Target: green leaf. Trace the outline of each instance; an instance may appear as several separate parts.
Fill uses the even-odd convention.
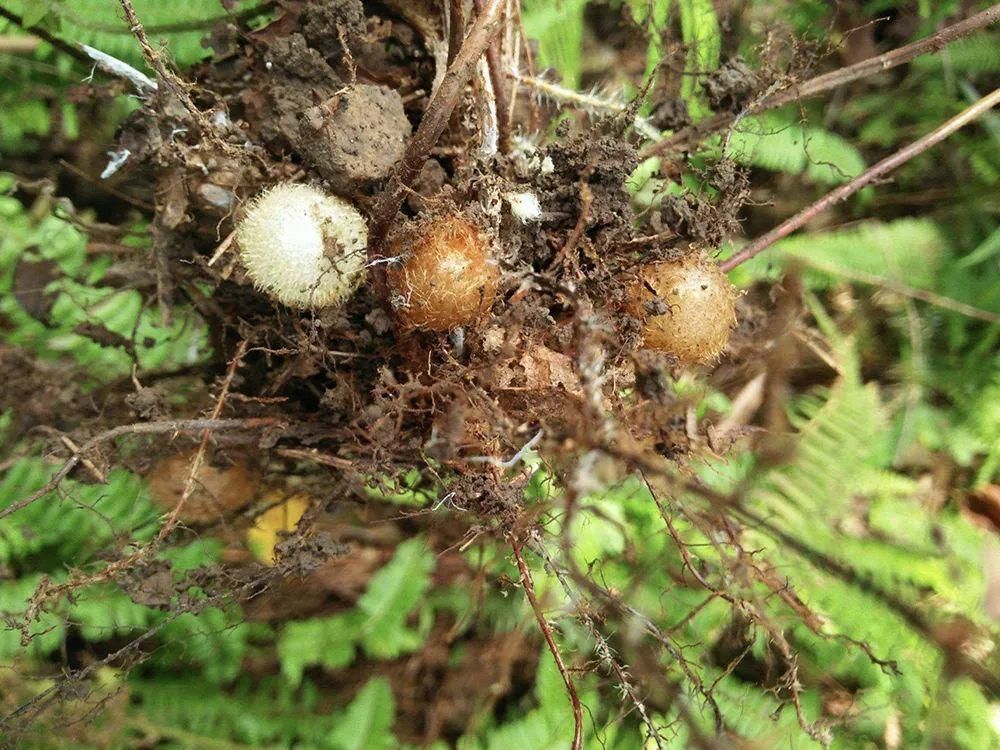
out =
[[[288,622],[282,630],[276,646],[282,674],[291,685],[297,687],[301,682],[306,667],[318,665],[330,670],[342,668],[350,664],[355,658],[355,645],[361,621],[355,612],[327,617]]]
[[[281,632],[277,645],[282,674],[291,686],[299,686],[305,669],[311,666],[320,666],[330,670],[342,668],[353,662],[358,644],[370,656],[382,659],[394,658],[417,648],[423,642],[423,634],[406,626],[406,620],[423,597],[430,584],[430,574],[435,564],[434,558],[421,539],[413,539],[399,545],[393,559],[373,576],[366,591],[360,598],[355,610],[330,617],[288,622]]]
[[[25,29],[29,29],[38,25],[48,14],[50,9],[46,2],[40,1],[25,7],[22,17],[23,25]]]
[[[395,715],[395,703],[391,688],[387,679],[382,676],[369,681],[353,700],[339,724],[329,735],[329,741],[336,750],[379,750],[398,747],[391,730],[391,726]]]
[[[681,95],[688,103],[693,114],[697,115],[700,102],[696,95],[699,79],[719,67],[721,48],[721,35],[712,0],[679,0],[681,32],[683,41],[688,48],[688,53],[685,65],[685,73],[681,86]]]
[[[917,288],[931,289],[939,279],[939,272],[948,250],[946,237],[937,224],[929,219],[908,219],[884,223],[870,221],[850,228],[795,236],[776,243],[771,250],[746,264],[742,272],[752,278],[768,277],[776,256],[808,265],[805,277],[808,286],[813,289],[824,289],[832,287],[844,278],[888,279]]]
[[[584,27],[584,11],[588,0],[523,0],[522,19],[526,36],[538,41],[538,61],[544,66],[555,68],[562,77],[562,85],[576,90],[580,84]]]
[[[992,258],[1000,253],[1000,227],[998,227],[971,252],[967,255],[959,260],[957,264],[958,268],[967,268]]]
[[[864,171],[866,164],[858,149],[839,135],[818,127],[805,125],[792,119],[786,114],[770,114],[745,118],[730,139],[728,155],[739,163],[794,175],[805,175],[814,182],[831,185],[846,182]]]
[[[400,545],[391,561],[374,575],[365,593],[358,601],[358,608],[363,614],[362,645],[366,653],[373,657],[385,659],[394,657],[418,647],[422,639],[420,634],[408,628],[405,623],[410,613],[423,596],[430,583],[430,574],[435,566],[435,560],[422,539],[412,539]]]

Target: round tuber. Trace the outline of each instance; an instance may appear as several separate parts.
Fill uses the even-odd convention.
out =
[[[675,355],[682,363],[703,364],[715,361],[726,347],[732,330],[736,324],[735,304],[739,295],[717,264],[700,252],[682,260],[658,262],[640,268],[639,279],[630,291],[629,312],[643,323],[643,347]]]
[[[474,225],[464,217],[452,215],[425,220],[396,234],[393,254],[401,257],[401,263],[388,269],[388,278],[392,293],[392,304],[400,321],[406,326],[442,331],[470,323],[488,311],[494,300],[498,282],[498,268],[491,256],[488,238]]]
[[[341,304],[351,295],[363,278],[366,261],[367,226],[363,217],[349,202],[306,185],[284,182],[269,189],[253,200],[238,223],[235,236],[247,273],[256,286],[290,308],[315,309]]]

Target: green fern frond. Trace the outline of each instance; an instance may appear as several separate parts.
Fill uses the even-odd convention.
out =
[[[938,272],[949,251],[947,239],[939,226],[929,219],[900,219],[889,223],[867,222],[855,227],[792,237],[779,242],[769,251],[770,257],[751,261],[743,272],[750,278],[765,278],[772,272],[770,267],[776,257],[806,264],[805,279],[810,289],[827,289],[854,275],[889,279],[915,288],[930,289],[935,287],[940,279]]]
[[[391,731],[395,713],[395,702],[391,688],[387,679],[383,677],[370,680],[355,697],[342,716],[336,727],[329,735],[330,747],[334,750],[385,750],[400,747]]]
[[[132,351],[142,371],[170,370],[200,362],[208,355],[207,327],[191,308],[175,306],[173,320],[167,327],[161,324],[158,311],[145,305],[140,292],[101,286],[100,282],[109,267],[109,259],[87,257],[85,234],[75,226],[51,212],[36,220],[16,199],[0,195],[0,217],[6,224],[0,240],[0,313],[7,322],[1,338],[8,343],[31,349],[40,356],[51,358],[71,357],[93,383],[105,382],[129,374],[133,365]],[[39,288],[21,289],[16,285],[20,265],[45,264],[54,263],[61,274]],[[48,311],[42,320],[27,313],[17,296],[47,298]],[[100,343],[86,333],[95,327],[114,343]],[[0,192],[14,183],[9,175],[0,174]]]
[[[157,514],[137,476],[123,470],[114,470],[108,476],[107,485],[84,484],[69,480],[63,481],[59,493],[51,493],[0,521],[0,563],[7,565],[30,559],[33,570],[58,571],[65,564],[81,565],[112,545],[128,539],[140,541],[150,536]],[[44,486],[55,469],[40,458],[28,458],[15,462],[0,478],[0,504],[6,505]]]
[[[831,522],[844,513],[852,500],[853,483],[872,452],[873,440],[885,427],[885,414],[874,385],[863,385],[856,379],[844,377],[832,388],[827,399],[797,434],[795,459],[788,465],[769,473],[754,494],[754,501],[798,528],[822,521]]]
[[[538,61],[543,66],[552,67],[560,73],[563,85],[572,89],[580,88],[584,26],[584,11],[588,0],[523,0],[522,17],[526,36],[538,41]]]
[[[956,74],[975,75],[1000,71],[1000,56],[996,53],[1000,44],[1000,34],[988,31],[975,34],[953,42],[936,55],[924,55],[914,60],[912,64],[916,69],[932,74],[939,74],[944,67]]]
[[[682,40],[688,48],[688,54],[685,64],[685,76],[681,86],[681,95],[688,103],[689,109],[696,118],[703,113],[704,107],[696,93],[700,79],[717,68],[720,62],[721,46],[721,35],[714,5],[711,0],[678,0]]]
[[[340,714],[328,711],[316,711],[316,690],[310,687],[293,694],[280,681],[266,680],[255,684],[243,679],[228,693],[219,690],[217,686],[184,676],[158,675],[154,677],[131,680],[129,690],[136,708],[137,728],[171,742],[170,747],[179,749],[201,746],[196,739],[203,738],[203,747],[213,746],[211,740],[234,742],[262,748],[285,747],[330,748],[328,737],[339,726]],[[183,730],[184,736],[170,733],[171,728]]]
[[[422,539],[413,539],[399,545],[393,558],[372,577],[355,610],[343,614],[288,623],[279,636],[277,646],[282,673],[292,686],[299,684],[306,667],[319,666],[329,669],[341,668],[353,662],[357,647],[373,658],[388,659],[415,650],[426,637],[426,621],[416,631],[407,625],[407,619],[420,602],[429,585],[435,561]]]
[[[741,164],[794,175],[803,175],[820,184],[830,185],[846,182],[864,171],[866,164],[858,149],[841,136],[819,127],[804,125],[779,113],[745,118],[733,134],[729,144],[729,155]]]
[[[10,10],[23,17],[29,26],[42,26],[69,43],[86,44],[137,67],[144,66],[142,54],[134,37],[124,19],[118,4],[109,0],[9,0]],[[206,58],[210,52],[202,43],[214,23],[228,17],[221,4],[194,0],[175,0],[165,3],[154,0],[133,0],[133,5],[154,47],[164,41],[169,57],[182,67]],[[261,3],[239,0],[230,15],[252,7]]]

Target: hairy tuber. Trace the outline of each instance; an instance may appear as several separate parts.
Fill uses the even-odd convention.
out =
[[[731,332],[736,324],[735,304],[739,295],[719,266],[703,254],[699,253],[681,260],[652,263],[640,269],[638,282],[631,288],[629,303],[630,313],[642,321],[643,347],[675,355],[682,363],[703,364],[715,361],[727,346]]]
[[[423,220],[397,233],[393,240],[393,254],[400,257],[400,262],[388,270],[388,278],[392,293],[392,303],[398,317],[404,325],[442,331],[470,323],[487,312],[494,301],[499,277],[497,266],[491,255],[489,240],[473,223],[461,216],[452,215]]]
[[[361,214],[349,202],[306,185],[283,182],[269,189],[252,201],[236,228],[236,239],[247,273],[256,286],[287,306],[304,309],[315,309],[342,304],[363,280],[366,261],[367,225]]]

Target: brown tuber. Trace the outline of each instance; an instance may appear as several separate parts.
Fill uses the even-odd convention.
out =
[[[678,261],[668,261],[649,264],[640,269],[638,282],[631,289],[629,304],[630,312],[643,323],[643,347],[675,355],[682,363],[703,364],[715,361],[726,347],[736,322],[735,304],[739,295],[717,264],[700,252]]]
[[[489,239],[472,223],[463,217],[454,215],[423,220],[398,231],[392,241],[393,254],[401,260],[389,269],[387,276],[392,292],[392,305],[403,326],[420,327],[436,331],[443,331],[472,322],[487,312],[494,301],[499,276],[497,266],[491,255]]]

